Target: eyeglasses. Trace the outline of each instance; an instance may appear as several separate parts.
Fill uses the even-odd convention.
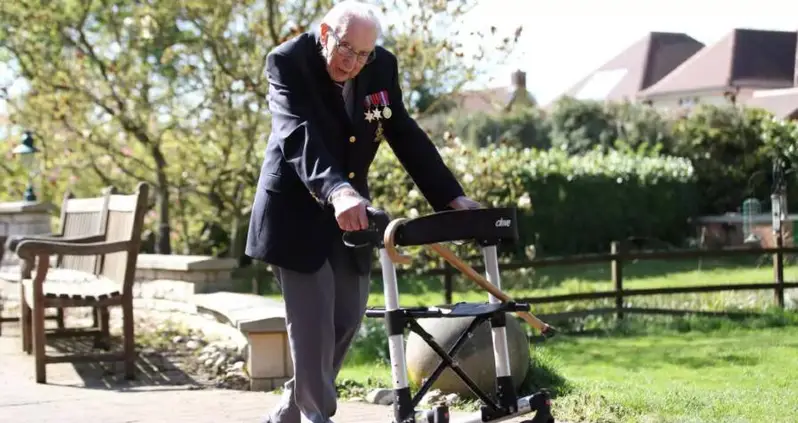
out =
[[[342,43],[340,39],[337,34],[330,30],[330,34],[335,38],[336,42],[336,46],[335,48],[337,52],[348,58],[352,58],[355,57],[358,62],[362,64],[368,64],[372,62],[375,58],[376,54],[374,50],[367,52],[363,52],[357,53],[352,47],[346,43]]]

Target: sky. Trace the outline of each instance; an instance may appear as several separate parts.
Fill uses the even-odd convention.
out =
[[[798,3],[774,0],[644,0],[633,1],[611,0],[487,0],[478,5],[463,24],[472,27],[495,25],[513,28],[522,23],[524,28],[513,58],[507,65],[490,70],[490,79],[471,86],[509,86],[511,73],[518,68],[527,73],[527,87],[540,103],[545,104],[651,31],[686,33],[706,45],[718,40],[735,28],[747,28],[798,31]]]

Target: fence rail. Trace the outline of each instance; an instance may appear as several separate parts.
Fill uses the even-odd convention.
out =
[[[610,299],[615,299],[615,307],[580,310],[542,315],[538,317],[554,319],[585,316],[593,314],[614,314],[621,320],[625,314],[649,313],[654,314],[731,314],[727,312],[712,312],[696,310],[669,310],[649,308],[633,308],[625,306],[624,301],[627,297],[732,291],[761,290],[772,290],[774,294],[774,301],[778,307],[784,308],[785,304],[784,289],[798,288],[798,282],[784,282],[784,256],[788,254],[798,254],[798,246],[783,246],[783,239],[776,237],[776,247],[769,248],[737,247],[718,249],[678,249],[659,251],[624,251],[620,242],[613,242],[609,253],[589,254],[560,257],[541,258],[522,262],[501,263],[499,267],[502,271],[585,264],[609,263],[613,285],[613,289],[606,291],[577,293],[531,297],[515,298],[516,301],[532,304],[547,304],[576,301]],[[718,258],[772,255],[774,282],[726,284],[628,289],[623,286],[623,275],[624,263],[645,260],[676,260]],[[445,303],[452,303],[454,279],[459,273],[449,265],[442,268],[431,269],[420,274],[428,276],[443,276]],[[484,266],[478,265],[473,268],[479,272],[485,272]]]

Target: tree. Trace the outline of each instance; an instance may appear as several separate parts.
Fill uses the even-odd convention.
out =
[[[1,93],[10,106],[13,124],[32,130],[46,142],[46,173],[56,192],[68,187],[80,195],[95,195],[103,184],[131,189],[137,181],[146,181],[153,185],[157,252],[168,255],[178,240],[186,253],[210,247],[226,250],[231,257],[241,255],[238,237],[252,199],[270,125],[266,101],[265,57],[274,46],[310,28],[332,3],[328,1],[233,0],[221,3],[210,0],[142,1],[124,0],[66,0],[62,1],[22,0],[0,4],[0,51],[1,57],[29,87],[20,97]],[[458,45],[432,30],[442,21],[457,21],[473,1],[388,0],[378,3],[386,10],[409,10],[409,28],[389,27],[388,34],[403,70],[403,88],[409,99],[417,90],[439,87],[437,94],[457,88],[475,76],[476,68],[463,66],[463,54]],[[222,227],[230,234],[229,245],[203,245],[201,234],[208,225]],[[504,52],[511,47],[512,38],[498,37]]]
[[[513,51],[522,33],[522,27],[510,28],[504,32],[493,26],[480,29],[471,29],[465,33],[460,21],[478,4],[477,0],[381,0],[383,13],[391,12],[402,18],[388,25],[385,43],[398,56],[405,98],[411,112],[419,116],[444,111],[452,106],[452,98],[467,84],[483,75],[489,69],[484,65],[487,58],[493,64],[501,64]]]

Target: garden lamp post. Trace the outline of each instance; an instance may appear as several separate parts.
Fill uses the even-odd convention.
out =
[[[23,196],[25,201],[32,202],[37,200],[34,190],[33,183],[34,179],[39,173],[37,154],[40,150],[34,145],[34,141],[32,133],[30,131],[26,131],[20,144],[13,149],[13,154],[18,155],[23,166],[28,172],[28,185]]]

